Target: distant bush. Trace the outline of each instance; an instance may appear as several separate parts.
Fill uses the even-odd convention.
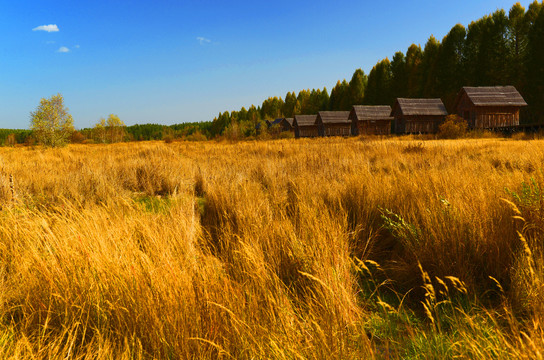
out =
[[[5,145],[9,146],[13,146],[17,143],[16,139],[16,135],[13,133],[12,133],[8,135],[5,142]]]
[[[294,138],[294,132],[288,131],[284,131],[280,133],[279,136],[280,139],[290,139]]]
[[[479,139],[484,138],[498,138],[502,136],[502,134],[497,132],[495,132],[485,129],[474,129],[467,134],[467,137],[472,138]]]
[[[455,139],[460,138],[466,136],[468,125],[466,121],[461,117],[457,115],[448,115],[443,123],[439,126],[439,130],[437,136],[441,139]]]
[[[70,142],[73,143],[85,143],[83,142],[87,139],[86,138],[82,133],[78,131],[74,131],[71,136]]]
[[[513,134],[512,133],[511,139],[516,140],[530,140],[534,139],[534,134],[528,134],[524,132],[517,132]]]
[[[206,141],[207,139],[206,135],[203,134],[199,131],[197,131],[192,134],[185,137],[185,140],[190,141]]]

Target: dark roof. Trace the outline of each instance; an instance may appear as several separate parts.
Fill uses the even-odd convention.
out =
[[[284,118],[278,118],[270,122],[271,126],[275,125],[280,124],[283,119]]]
[[[285,127],[293,128],[293,118],[281,118],[280,126]]]
[[[352,110],[355,114],[357,120],[390,120],[394,118],[390,116],[391,114],[391,107],[386,105],[384,106],[374,106],[354,105]]]
[[[311,126],[315,125],[315,123],[317,115],[295,115],[294,118],[294,123],[296,120],[297,126]]]
[[[527,104],[514,86],[497,86],[493,87],[463,87],[460,92],[458,99],[459,99],[463,91],[465,92],[472,103],[476,106],[526,106]],[[456,103],[457,104],[459,100]]]
[[[425,99],[403,98],[398,98],[395,104],[395,108],[398,105],[402,114],[405,115],[418,115],[441,116],[445,116],[448,114],[446,109],[440,98],[432,99]]]
[[[349,117],[350,111],[320,111],[318,114],[324,124],[333,124],[350,123]]]

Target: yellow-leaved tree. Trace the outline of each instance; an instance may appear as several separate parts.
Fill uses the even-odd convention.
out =
[[[110,143],[120,142],[124,140],[125,134],[125,124],[118,116],[114,114],[110,114],[106,122],[106,129]]]
[[[68,112],[68,108],[65,107],[63,97],[60,93],[52,96],[48,99],[42,98],[38,106],[35,111],[30,113],[31,117],[31,129],[36,139],[44,145],[53,147],[66,145],[74,129],[72,116]]]

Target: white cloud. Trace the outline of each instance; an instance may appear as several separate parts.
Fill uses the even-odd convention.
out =
[[[200,45],[205,45],[203,44],[211,43],[211,40],[203,37],[199,37],[195,38],[200,42]]]
[[[66,53],[70,52],[69,48],[63,46],[61,47],[57,50],[57,52],[62,53]]]
[[[75,45],[74,48],[79,49],[80,47],[79,43],[78,45]]]
[[[58,26],[55,24],[52,24],[48,25],[42,25],[32,29],[34,31],[39,31],[54,32],[58,32],[59,30]]]
[[[49,44],[54,44],[57,42],[55,41],[47,41],[44,43]]]

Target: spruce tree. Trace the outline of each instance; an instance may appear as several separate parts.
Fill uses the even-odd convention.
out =
[[[356,69],[349,84],[349,95],[350,105],[358,105],[363,104],[366,85],[368,79],[363,70],[359,68],[360,69]]]

